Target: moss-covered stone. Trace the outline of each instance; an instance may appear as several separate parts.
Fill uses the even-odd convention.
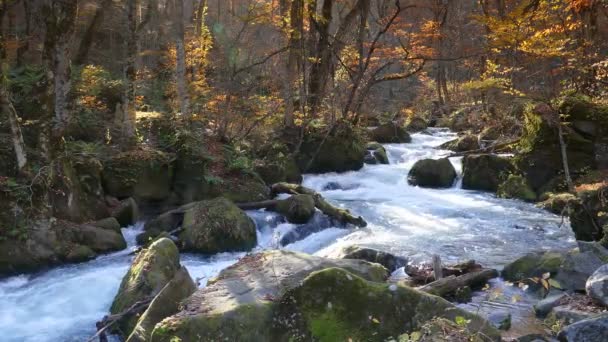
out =
[[[417,331],[428,321],[436,317],[443,317],[452,321],[461,316],[464,320],[471,320],[467,327],[473,331],[483,329],[485,334],[493,340],[500,340],[500,334],[489,326],[484,320],[454,306],[445,300],[404,286],[369,282],[343,269],[337,268],[330,268],[313,273],[304,280],[302,284],[286,294],[280,304],[277,322],[275,328],[278,340],[287,341],[303,336],[304,340],[327,341],[384,341],[401,333]]]
[[[557,194],[549,193],[544,194],[545,198],[542,202],[538,203],[538,207],[559,215],[563,213],[567,215],[570,213],[570,210],[566,210],[567,207],[573,208],[572,207],[578,199],[575,195],[568,193],[559,193]]]
[[[143,200],[158,201],[167,199],[171,192],[171,183],[173,176],[173,163],[174,156],[157,150],[135,150],[121,153],[104,162],[103,175],[104,188],[107,193],[118,198],[122,198],[133,197],[137,200]]]
[[[276,211],[284,216],[288,222],[296,224],[303,224],[308,222],[314,215],[316,210],[314,198],[310,195],[298,194],[300,195],[294,195],[284,200],[279,201],[276,206]]]
[[[120,224],[116,218],[112,217],[109,217],[104,219],[96,221],[91,223],[93,226],[105,229],[114,231],[118,233],[121,233],[121,228]]]
[[[291,153],[286,145],[278,142],[272,142],[261,147],[256,154],[257,157],[254,163],[254,169],[264,181],[265,183],[270,185],[281,182],[295,183],[299,184],[302,180],[302,176],[296,162]]]
[[[91,248],[86,246],[80,245],[73,245],[67,253],[65,258],[67,262],[81,262],[90,260],[95,258],[96,254]]]
[[[480,147],[477,135],[467,134],[456,139],[445,143],[439,146],[439,148],[454,151],[459,152],[478,150]]]
[[[497,196],[504,198],[511,198],[518,199],[530,202],[534,201],[538,198],[536,194],[527,183],[526,179],[519,175],[514,174],[510,174],[504,182],[499,185],[497,192]]]
[[[448,158],[436,159],[438,160],[430,159],[425,159],[417,161],[410,170],[408,176],[408,184],[424,187],[441,188],[450,188],[457,176],[455,169]]]
[[[409,119],[406,125],[406,131],[414,133],[419,132],[425,130],[428,126],[427,121],[420,117],[415,116]]]
[[[257,244],[256,230],[254,222],[245,213],[229,200],[225,198],[218,198],[210,200],[193,203],[184,213],[182,227],[184,229],[180,236],[183,250],[192,251],[209,254],[231,251],[246,251],[252,249]]]
[[[151,298],[157,295],[174,277],[180,268],[179,259],[179,252],[176,245],[169,239],[164,238],[158,240],[153,243],[146,249],[141,251],[134,260],[129,270],[123,279],[118,292],[109,311],[113,314],[122,312],[130,307],[137,302]],[[130,317],[118,323],[118,330],[125,336],[129,336],[138,321],[137,317]]]
[[[503,179],[509,174],[514,172],[515,168],[509,159],[490,154],[477,154],[475,155],[468,155],[463,158],[463,189],[488,191],[492,192],[496,192]]]
[[[343,172],[357,170],[363,167],[363,162],[365,154],[365,144],[362,132],[345,122],[340,122],[332,126],[328,134],[326,126],[322,128],[310,127],[304,134],[303,141],[300,147],[300,152],[297,157],[296,162],[301,172],[307,173]]]
[[[513,262],[505,266],[502,272],[502,276],[505,280],[512,281],[517,281],[532,277],[540,277],[545,273],[549,272],[553,275],[558,273],[561,265],[565,258],[563,254],[556,252],[540,252],[536,253],[530,253],[517,259]]]
[[[578,193],[578,200],[571,203],[572,209],[569,216],[571,226],[577,240],[588,241],[598,241],[602,239],[604,235],[602,227],[608,223],[608,215],[604,214],[608,212],[608,186],[603,186],[596,189],[584,191]]]
[[[411,142],[411,138],[409,134],[404,127],[401,126],[394,122],[390,122],[374,128],[370,133],[371,140],[381,143],[407,143]]]
[[[381,164],[389,164],[389,161],[387,153],[385,148],[383,147],[382,147],[373,151],[372,153],[376,160]]]
[[[266,200],[270,198],[270,189],[258,176],[250,174],[243,174],[229,179],[225,179],[222,184],[213,184],[210,191],[214,198],[216,195],[224,197],[236,203],[243,203],[261,201]]]
[[[139,218],[139,208],[136,202],[133,198],[128,198],[118,203],[110,209],[111,216],[115,218],[119,223],[121,227],[126,227],[135,224]]]
[[[272,330],[277,304],[285,293],[296,287],[312,272],[331,267],[342,267],[363,278],[374,281],[384,281],[389,274],[382,266],[358,260],[334,260],[281,250],[274,250],[260,253],[244,257],[236,264],[224,270],[214,279],[210,280],[207,287],[198,290],[184,302],[183,310],[157,324],[153,332],[151,341],[168,342],[178,338],[184,341],[214,341],[218,340],[241,341],[280,341]]]
[[[375,249],[358,246],[349,246],[343,249],[341,254],[343,259],[358,259],[380,264],[389,270],[389,272],[393,272],[399,268],[407,265],[408,259],[404,257],[395,256],[395,255]]]
[[[163,288],[154,299],[146,310],[139,318],[136,325],[126,341],[127,342],[146,342],[150,340],[155,325],[167,317],[171,316],[179,311],[181,302],[195,292],[197,287],[185,267],[181,267],[176,273],[174,277]]]

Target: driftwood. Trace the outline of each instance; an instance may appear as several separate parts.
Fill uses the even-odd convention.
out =
[[[313,198],[315,203],[315,207],[328,216],[344,224],[351,224],[360,227],[367,227],[367,222],[360,216],[356,217],[347,210],[336,207],[327,202],[320,194],[313,190],[297,184],[283,183],[276,183],[271,188],[273,196],[280,194],[288,194],[295,195],[300,194],[311,195]],[[238,207],[244,210],[266,209],[273,210],[279,202],[281,200],[269,200],[267,201],[237,204]]]
[[[520,141],[520,139],[517,139],[513,140],[498,144],[494,144],[486,147],[474,150],[465,151],[461,152],[455,152],[449,155],[447,158],[464,156],[472,154],[488,153],[501,152],[505,148]]]
[[[467,287],[474,288],[481,287],[491,279],[498,277],[498,272],[493,269],[485,269],[483,270],[469,273],[459,276],[454,276],[454,275],[444,278],[438,280],[418,288],[419,290],[442,297],[453,293],[460,288]]]
[[[87,342],[92,342],[98,338],[100,342],[107,341],[106,331],[115,324],[127,316],[137,314],[142,312],[146,310],[154,298],[148,298],[135,303],[127,309],[122,312],[116,314],[104,316],[102,320],[96,323],[97,329],[97,333],[87,340]]]
[[[427,284],[436,280],[434,269],[430,266],[420,266],[408,265],[404,267],[405,273],[409,276],[412,283],[420,285]],[[447,266],[441,266],[441,274],[443,277],[458,276],[473,272],[482,270],[482,266],[478,264],[473,260],[470,260],[463,263]]]

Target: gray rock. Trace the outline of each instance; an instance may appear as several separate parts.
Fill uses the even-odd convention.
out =
[[[604,313],[589,319],[582,320],[563,329],[558,335],[558,340],[562,342],[591,342],[608,341],[608,314]]]
[[[356,259],[363,260],[380,264],[385,267],[391,272],[394,272],[395,270],[408,264],[408,259],[403,257],[396,256],[392,254],[384,252],[379,250],[357,246],[351,246],[344,248],[342,259]]]
[[[602,260],[592,252],[583,252],[581,253],[575,250],[567,254],[562,264],[558,273],[555,278],[560,284],[562,288],[577,291],[584,291],[587,280],[594,272],[604,264]]]
[[[591,252],[601,259],[604,263],[608,263],[608,250],[598,242],[596,241],[591,242],[587,241],[577,241],[580,252],[584,253],[585,252]]]
[[[543,318],[547,316],[555,307],[559,305],[560,301],[566,296],[566,292],[559,292],[561,293],[552,294],[548,296],[534,305],[534,309],[537,316]]]
[[[596,314],[585,311],[582,311],[574,308],[569,305],[562,305],[554,308],[549,316],[554,320],[564,321],[567,324],[571,324],[590,318]]]
[[[586,283],[586,292],[590,297],[608,307],[608,264],[606,264],[596,270],[589,278]]]
[[[408,183],[415,186],[435,188],[447,188],[451,187],[457,175],[455,169],[447,157],[438,160],[430,159],[424,159],[417,161],[411,169],[408,175]]]
[[[308,222],[315,214],[315,203],[314,199],[311,195],[301,194],[294,195],[284,200],[279,201],[276,207],[276,211],[284,216],[288,222],[296,224],[303,224]]]
[[[512,317],[510,313],[508,312],[495,312],[497,313],[490,314],[487,319],[494,327],[498,329],[508,331],[511,327],[511,323]]]

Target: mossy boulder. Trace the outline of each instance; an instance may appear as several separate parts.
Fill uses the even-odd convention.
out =
[[[381,143],[407,143],[411,142],[411,138],[409,134],[405,128],[394,122],[390,122],[379,126],[375,128],[370,131],[370,138],[374,141]]]
[[[116,203],[110,208],[110,212],[111,216],[117,220],[121,227],[126,227],[135,224],[139,218],[139,208],[137,202],[132,198],[128,198]]]
[[[542,275],[548,272],[554,275],[558,273],[562,263],[565,259],[564,253],[554,252],[537,252],[525,255],[506,265],[502,272],[502,276],[505,280],[512,281],[517,281],[532,277],[542,277]]]
[[[125,342],[145,342],[150,341],[151,335],[155,325],[167,317],[179,312],[181,302],[195,292],[197,287],[185,267],[181,267],[175,274],[173,278],[167,283],[153,300],[145,311],[139,318],[133,330]]]
[[[120,230],[103,228],[94,224],[77,224],[66,221],[58,221],[53,224],[52,229],[56,230],[62,241],[67,241],[88,247],[94,251],[99,253],[103,253],[125,249],[127,246],[126,242]]]
[[[289,149],[286,145],[279,142],[273,142],[263,145],[256,153],[256,159],[254,162],[254,171],[263,179],[265,183],[269,185],[281,182],[295,183],[299,184],[302,180],[302,176],[295,160]]]
[[[369,142],[366,146],[366,152],[364,160],[366,164],[389,164],[389,160],[387,152],[385,148],[380,143],[376,142]]]
[[[560,193],[556,194],[550,193],[543,194],[544,198],[541,198],[542,202],[538,203],[538,207],[546,210],[558,215],[561,215],[562,213],[569,214],[571,210],[565,211],[567,207],[571,208],[577,202],[577,198],[575,195],[568,193]]]
[[[236,203],[241,203],[261,201],[266,200],[270,198],[270,189],[259,176],[252,174],[245,173],[225,179],[222,183],[212,185],[211,194],[224,197]]]
[[[608,224],[608,215],[604,214],[608,211],[608,186],[602,186],[597,188],[580,192],[577,194],[578,200],[571,203],[572,210],[569,215],[571,227],[577,240],[588,241],[600,241],[605,235],[602,227]]]
[[[344,122],[339,122],[330,128],[324,127],[310,127],[304,132],[304,136],[296,162],[301,172],[308,173],[343,172],[358,170],[362,168],[364,163],[365,150],[365,144],[363,134],[359,130]]]
[[[435,188],[450,188],[457,176],[455,168],[447,158],[443,158],[441,159],[425,159],[417,161],[410,170],[408,176],[408,182],[410,185]]]
[[[372,154],[377,161],[381,164],[389,164],[389,161],[387,153],[385,148],[383,147],[382,147],[373,151]]]
[[[519,175],[514,174],[510,174],[505,181],[500,184],[497,191],[497,196],[504,198],[509,198],[518,199],[529,202],[534,202],[537,198],[536,194],[527,183],[526,179]]]
[[[155,342],[168,342],[179,338],[183,341],[201,340],[206,341],[220,340],[239,341],[280,341],[272,329],[279,301],[289,291],[300,285],[307,276],[315,271],[333,267],[341,267],[364,279],[382,282],[388,275],[387,271],[380,265],[358,260],[335,260],[281,250],[273,250],[247,256],[239,260],[236,264],[225,269],[214,279],[210,280],[206,287],[198,290],[184,302],[182,311],[157,324],[150,339]]]
[[[284,200],[279,201],[276,206],[276,211],[284,216],[288,222],[296,224],[303,224],[308,222],[314,215],[316,211],[314,198],[310,195],[300,194],[298,195],[294,195]]]
[[[425,130],[428,126],[427,121],[420,117],[415,116],[409,119],[406,125],[406,130],[409,132],[414,133],[419,132]]]
[[[441,317],[453,321],[458,317],[470,321],[466,327],[473,331],[483,330],[490,340],[500,340],[500,333],[493,329],[481,318],[456,307],[444,299],[421,292],[404,286],[370,282],[341,268],[330,268],[315,272],[308,276],[301,285],[286,294],[280,304],[279,313],[275,329],[279,337],[277,340],[288,341],[296,337],[304,337],[304,340],[325,341],[385,341],[404,332],[419,331],[425,323],[437,317]]]
[[[439,146],[439,148],[453,151],[460,152],[478,150],[480,147],[477,135],[467,134],[456,139],[445,143]]]
[[[255,247],[257,241],[255,224],[252,219],[248,217],[246,213],[229,200],[225,198],[219,198],[215,199],[193,203],[184,213],[182,227],[184,231],[180,234],[181,246],[183,250],[211,254],[230,251],[247,251]]]
[[[109,311],[113,314],[121,313],[137,302],[155,297],[175,276],[180,269],[179,254],[177,246],[170,239],[165,238],[157,240],[146,249],[139,252],[121,283],[119,290]],[[123,336],[129,336],[138,321],[137,317],[133,316],[123,320],[118,324],[117,329]]]
[[[488,191],[492,192],[496,192],[503,179],[509,174],[513,173],[515,169],[513,165],[509,159],[495,155],[489,154],[476,154],[474,155],[468,155],[463,158],[463,189]]]
[[[118,233],[122,232],[121,231],[121,226],[117,219],[113,217],[109,217],[104,219],[96,221],[91,223],[93,226],[109,230],[112,230]]]
[[[171,184],[173,177],[173,167],[174,155],[156,150],[135,150],[121,153],[111,158],[104,163],[103,174],[104,189],[109,194],[120,199],[132,197],[139,201],[159,201],[166,200],[169,196],[171,192]]]

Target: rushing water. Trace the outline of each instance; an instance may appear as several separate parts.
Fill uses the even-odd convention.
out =
[[[331,201],[363,216],[369,223],[366,228],[357,230],[334,226],[322,215],[318,214],[310,224],[297,226],[283,222],[278,215],[261,211],[248,213],[256,222],[258,229],[258,249],[282,248],[325,256],[336,256],[342,247],[355,244],[383,249],[419,261],[427,260],[431,254],[439,254],[445,262],[474,259],[488,266],[500,267],[510,260],[531,250],[550,249],[566,249],[574,244],[569,227],[560,225],[561,219],[521,201],[498,199],[491,194],[461,190],[459,180],[453,188],[440,190],[412,187],[407,184],[407,173],[415,161],[424,158],[437,158],[448,153],[435,148],[456,136],[452,133],[437,129],[428,134],[422,133],[413,135],[413,142],[409,144],[390,144],[386,146],[391,164],[366,166],[360,171],[340,174],[306,175],[303,184],[315,189]],[[82,341],[93,335],[95,322],[106,314],[132,258],[131,252],[135,248],[134,237],[143,228],[141,223],[123,230],[129,244],[128,250],[100,257],[90,262],[62,267],[32,275],[11,277],[0,281],[0,339],[7,342],[70,341]],[[182,255],[182,262],[202,287],[222,269],[236,262],[245,253],[224,253],[208,257],[190,254]],[[473,310],[488,311],[493,305],[485,306],[481,296],[468,307]],[[460,158],[452,158],[452,162],[458,170],[462,167]],[[497,282],[496,287],[505,286]]]

